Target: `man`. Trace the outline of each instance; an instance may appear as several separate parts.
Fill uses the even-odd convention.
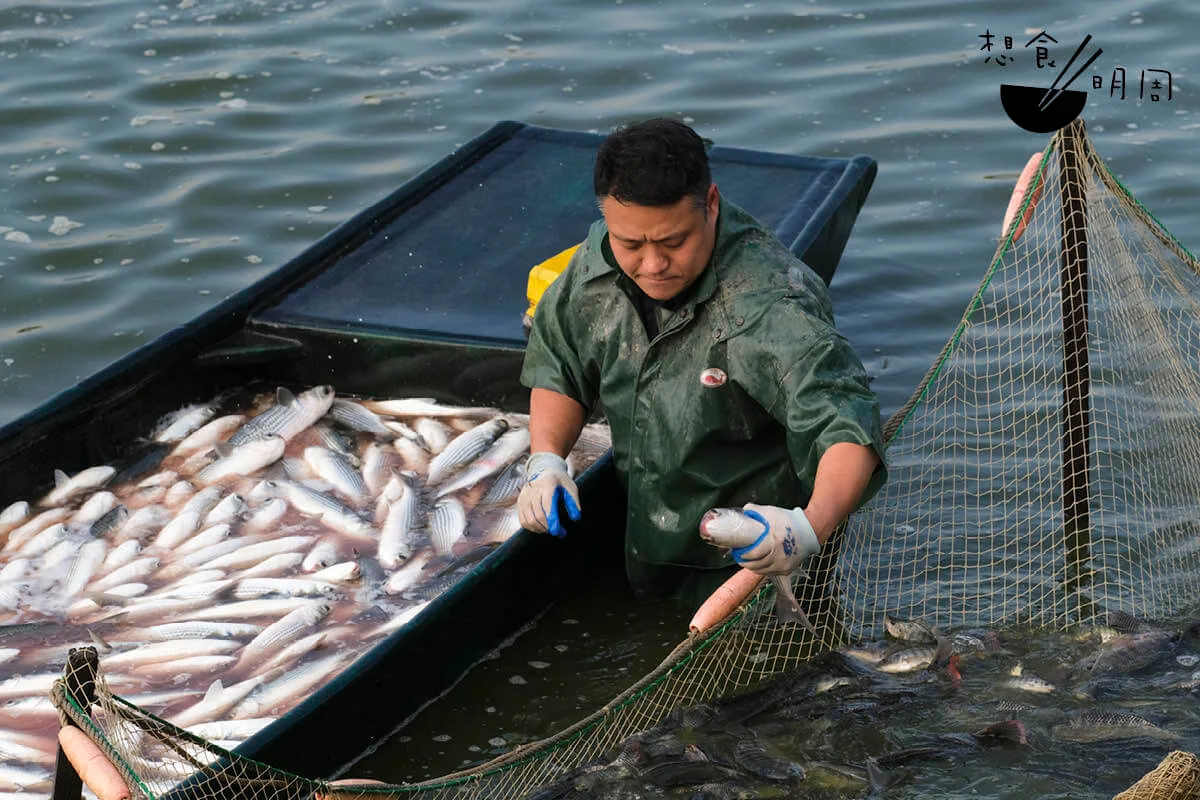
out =
[[[636,592],[693,597],[713,587],[733,569],[727,556],[698,537],[700,517],[711,507],[740,506],[768,526],[760,542],[734,554],[737,562],[765,575],[788,574],[813,555],[854,508],[875,492],[885,479],[878,405],[859,360],[834,326],[825,284],[757,221],[722,197],[712,181],[703,140],[689,127],[669,119],[651,119],[615,131],[603,142],[595,161],[594,188],[602,215],[565,270],[538,302],[521,378],[530,389],[531,454],[517,510],[525,529],[563,535],[565,515],[577,520],[583,511],[564,460],[593,409],[602,409],[611,427],[615,465],[628,496],[625,568]]]

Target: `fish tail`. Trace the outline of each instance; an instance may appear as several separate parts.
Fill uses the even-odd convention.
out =
[[[801,608],[791,587],[788,576],[773,576],[772,581],[776,590],[776,603],[775,607],[777,618],[782,622],[791,622],[798,623],[815,636],[819,636],[815,627]]]
[[[993,744],[1000,744],[1023,745],[1027,744],[1027,734],[1025,726],[1018,720],[1014,719],[991,724],[971,735],[982,744],[988,745]]]

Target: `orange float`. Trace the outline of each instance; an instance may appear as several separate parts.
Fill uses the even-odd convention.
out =
[[[689,632],[699,634],[724,619],[748,598],[758,587],[764,577],[744,567],[728,579],[712,593],[697,610],[689,624]]]
[[[131,793],[117,769],[91,739],[77,727],[67,726],[59,730],[58,739],[64,753],[84,784],[94,793],[99,800],[130,800]]]
[[[1035,178],[1042,162],[1043,155],[1042,151],[1032,155],[1023,169],[1015,186],[1003,218],[1001,238],[1005,238],[1013,224],[1014,218],[1024,202],[1030,185]],[[1034,191],[1032,197],[1012,234],[1011,240],[1015,242],[1023,233],[1033,215],[1034,210],[1042,194],[1045,181],[1040,181]]]

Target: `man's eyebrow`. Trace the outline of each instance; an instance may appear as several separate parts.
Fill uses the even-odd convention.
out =
[[[662,243],[677,239],[686,237],[688,231],[679,231],[660,238],[653,239],[645,237],[639,238],[624,237],[609,230],[609,234],[620,241],[630,243],[641,243],[645,242],[652,243]]]

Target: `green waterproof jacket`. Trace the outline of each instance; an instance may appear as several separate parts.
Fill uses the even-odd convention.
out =
[[[650,564],[710,568],[729,567],[729,556],[699,539],[698,522],[707,509],[753,502],[791,507],[808,505],[819,457],[833,443],[850,442],[874,447],[882,462],[883,446],[878,405],[858,356],[834,327],[825,284],[749,214],[722,199],[713,254],[686,303],[674,310],[658,309],[660,334],[650,341],[631,297],[633,282],[615,265],[603,220],[595,222],[567,268],[539,301],[523,365],[522,384],[568,395],[590,411],[601,408],[611,427],[615,464],[628,496],[626,557]],[[875,493],[886,476],[882,465],[873,477],[863,500]]]

